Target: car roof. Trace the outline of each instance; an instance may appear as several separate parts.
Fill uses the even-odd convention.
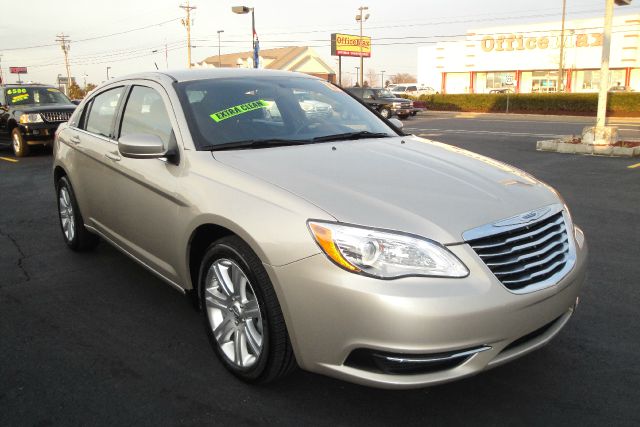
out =
[[[296,77],[322,80],[317,77],[302,73],[276,70],[257,69],[247,68],[199,68],[197,69],[182,69],[131,74],[118,77],[109,81],[115,81],[137,79],[148,79],[169,78],[175,81],[180,82],[210,79],[228,78],[235,77],[285,77],[289,78]]]

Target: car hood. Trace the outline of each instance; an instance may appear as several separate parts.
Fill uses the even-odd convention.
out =
[[[412,136],[248,150],[224,151],[212,152],[216,160],[280,187],[316,205],[341,222],[394,230],[420,235],[447,244],[461,242],[464,231],[560,201],[553,189],[522,171],[492,159],[459,148]]]

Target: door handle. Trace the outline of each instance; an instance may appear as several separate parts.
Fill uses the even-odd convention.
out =
[[[107,158],[113,161],[120,161],[121,159],[121,158],[118,153],[114,152],[109,152],[104,155],[107,157]]]
[[[74,144],[79,144],[81,141],[79,136],[78,135],[74,135],[70,137],[70,142],[72,142]]]

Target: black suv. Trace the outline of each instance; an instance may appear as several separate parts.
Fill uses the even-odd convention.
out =
[[[56,88],[49,86],[37,84],[2,84],[0,88],[0,146],[6,146],[11,145],[16,156],[21,157],[28,155],[30,145],[52,145],[55,132],[59,124],[68,120],[76,107],[65,95]]]
[[[402,119],[408,118],[412,111],[412,104],[410,100],[396,97],[389,90],[382,88],[353,87],[345,89],[350,93],[363,101],[369,107],[377,111],[385,118],[395,115]]]

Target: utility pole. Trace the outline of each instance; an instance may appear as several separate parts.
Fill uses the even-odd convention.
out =
[[[69,91],[71,84],[71,78],[70,67],[68,59],[68,52],[69,54],[71,40],[63,33],[61,33],[56,36],[56,42],[59,42],[63,51],[65,60],[65,64],[67,77],[66,93],[67,97],[69,95]]]
[[[165,39],[165,64],[167,70],[168,68],[168,46]]]
[[[384,82],[384,76],[385,70],[382,70],[381,73],[381,87],[383,88],[385,87]]]
[[[566,11],[566,0],[563,0],[561,27],[560,41],[559,48],[559,65],[558,74],[557,91],[559,92],[564,91],[563,76],[563,70],[564,48],[565,21]]]
[[[191,53],[191,39],[190,35],[192,22],[190,15],[192,10],[196,9],[196,7],[189,4],[189,0],[187,0],[185,5],[178,6],[186,11],[186,19],[182,19],[182,24],[186,27],[187,33],[187,46],[188,64],[188,68],[192,68]]]

